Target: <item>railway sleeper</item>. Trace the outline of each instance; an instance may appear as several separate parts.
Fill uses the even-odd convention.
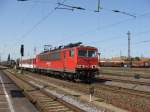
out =
[[[78,111],[82,109],[79,109],[66,102],[62,101],[62,100],[52,95],[53,96],[49,96],[47,92],[45,92],[42,90],[38,91],[40,90],[36,91],[28,92],[30,91],[24,91],[27,96],[30,97],[30,102],[32,98],[32,101],[39,110],[44,110],[48,108],[52,108],[51,106],[47,106],[50,104],[47,104],[46,108],[45,109],[43,104],[47,103],[46,102],[48,103],[53,104],[54,102],[56,103],[57,101],[58,105],[57,106],[56,105],[57,109],[64,109],[64,108],[68,111]],[[36,88],[33,86],[31,85],[33,84],[27,83],[29,82],[25,80],[29,80],[23,77],[25,76],[14,75],[16,76],[10,75],[10,76],[12,80],[12,76],[14,81],[18,83],[21,88],[22,86],[22,89],[29,87],[32,89]],[[40,103],[41,100],[44,103]],[[55,108],[54,105],[53,107]],[[48,111],[43,111],[46,112]],[[45,102],[43,101],[47,101]],[[49,99],[49,102],[48,101]]]
[[[66,108],[60,108],[62,109],[57,108],[51,109],[53,108],[48,108],[50,112],[65,112],[69,111],[70,112],[74,112]]]
[[[43,105],[44,107],[53,106],[60,106],[60,104],[56,102],[45,102],[47,103],[43,102],[44,104]],[[42,103],[41,102],[41,104],[42,104]]]

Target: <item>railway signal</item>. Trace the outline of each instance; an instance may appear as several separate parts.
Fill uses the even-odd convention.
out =
[[[21,56],[24,56],[24,45],[22,43],[20,50]]]
[[[24,45],[22,44],[20,49],[21,59],[21,73],[23,73],[22,68],[22,58],[24,55]]]
[[[8,54],[7,62],[8,61],[10,61],[10,54]]]

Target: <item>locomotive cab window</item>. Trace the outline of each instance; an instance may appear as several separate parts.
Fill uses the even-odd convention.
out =
[[[72,49],[70,49],[69,53],[70,57],[73,57],[74,55],[74,50]]]
[[[97,52],[94,50],[78,50],[78,56],[81,57],[90,57],[88,58],[96,57],[97,56]]]
[[[81,57],[87,57],[87,50],[78,50],[78,56]]]
[[[88,53],[88,57],[96,57],[97,55],[96,51],[93,50],[89,50]]]

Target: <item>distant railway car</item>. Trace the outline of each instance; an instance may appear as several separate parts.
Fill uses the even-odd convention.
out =
[[[59,75],[63,77],[67,77],[73,79],[89,80],[94,78],[96,74],[97,76],[98,74],[98,52],[97,48],[90,46],[85,46],[80,44],[82,43],[78,43],[74,44],[70,44],[66,46],[51,50],[43,52],[37,55],[35,59],[23,60],[20,64],[20,68],[22,63],[22,67],[27,68],[34,69],[34,71],[44,72],[48,73],[55,74]]]
[[[132,63],[132,67],[140,67],[144,68],[145,66],[145,68],[150,67],[150,62],[146,61],[133,61]]]
[[[124,65],[124,63],[122,62],[100,62],[100,66],[105,67],[123,67]]]
[[[31,59],[23,59],[19,64],[20,67],[27,69],[34,69],[36,67],[36,63],[35,60],[37,59],[33,58]]]
[[[125,67],[127,65],[128,66],[130,62],[125,61],[127,62],[109,62],[105,61],[107,62],[99,62],[99,65],[102,67]],[[133,67],[138,68],[146,68],[150,67],[150,62],[148,61],[132,61],[131,63],[131,67],[132,67],[135,68]]]

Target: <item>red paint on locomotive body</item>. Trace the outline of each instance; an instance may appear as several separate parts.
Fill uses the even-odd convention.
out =
[[[96,70],[98,63],[98,52],[97,48],[91,47],[87,46],[89,47],[80,46],[79,48],[78,46],[78,51],[77,55],[78,53],[77,61],[77,65],[81,65],[81,67],[87,69],[85,68],[90,68],[94,69],[95,68]],[[85,56],[84,54],[82,55],[79,54],[80,51],[85,53]]]
[[[93,77],[94,76],[98,73],[98,67],[97,69],[98,63],[98,52],[97,48],[89,46],[78,45],[78,46],[69,47],[57,49],[52,50],[48,51],[38,54],[34,60],[35,67],[34,68],[38,70],[54,71],[64,73],[79,74],[74,77],[79,77],[84,74],[85,77],[87,73],[88,75],[88,77],[91,73]],[[94,72],[94,75],[93,74]]]
[[[80,68],[84,69],[91,68],[97,68],[98,63],[97,50],[97,49],[93,47],[77,46],[79,47],[67,48],[61,49],[59,50],[49,51],[45,53],[40,53],[42,54],[37,55],[36,60],[36,67],[40,69],[47,69],[59,71],[70,72],[75,73],[76,71],[76,69]],[[52,54],[56,54],[54,53],[60,53],[56,55],[59,55],[58,58],[50,59],[43,59],[40,57],[44,56],[47,56],[51,57]],[[88,54],[88,52],[92,52],[91,56],[87,56]],[[80,56],[79,53],[79,52],[81,52]]]

